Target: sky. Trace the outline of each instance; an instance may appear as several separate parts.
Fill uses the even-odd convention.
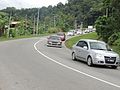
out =
[[[44,6],[46,6],[46,7],[50,5],[54,6],[58,4],[60,2],[64,3],[63,4],[67,3],[67,0],[0,0],[0,9],[5,9],[7,7],[14,7],[18,9],[23,8],[40,8]]]

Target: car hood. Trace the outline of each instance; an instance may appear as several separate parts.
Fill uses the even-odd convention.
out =
[[[60,42],[60,40],[56,40],[50,39],[47,41],[54,42]]]
[[[92,52],[99,54],[101,54],[105,56],[118,56],[118,54],[112,51],[99,50],[92,50]]]

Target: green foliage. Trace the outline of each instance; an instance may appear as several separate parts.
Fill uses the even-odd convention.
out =
[[[12,38],[16,37],[16,29],[10,29],[9,33],[9,37],[13,37]]]
[[[115,52],[119,53],[120,56],[120,38],[116,40],[111,47],[112,47]]]
[[[108,44],[110,45],[115,44],[114,42],[118,39],[119,39],[120,33],[115,33],[111,35],[108,40]],[[116,43],[116,45],[119,45],[119,42],[118,44]]]
[[[111,25],[112,18],[109,17],[109,18],[105,16],[100,16],[102,17],[99,17],[96,21],[95,25],[97,34],[101,37],[103,41],[108,42],[109,37],[114,33],[113,28]]]
[[[94,24],[94,23],[98,16],[103,14],[98,7],[98,6],[101,7],[102,0],[68,0],[68,3],[64,5],[62,3],[58,3],[57,6],[51,7],[53,6],[43,7],[39,9],[40,13],[39,16],[40,21],[39,19],[40,22],[38,23],[45,23],[45,27],[46,26],[48,26],[48,28],[54,27],[55,26],[60,28],[64,31],[69,31],[67,30],[72,29],[74,28],[74,24],[75,20],[77,20],[77,24],[80,25],[82,21],[84,24],[84,26],[90,25]],[[37,14],[38,8],[27,9],[23,9],[19,10],[13,7],[9,7],[3,10],[0,10],[9,14],[11,14],[13,20],[17,21],[26,20],[26,15],[27,17],[27,19],[32,21],[33,24],[33,19],[35,15],[35,18],[37,18]],[[44,27],[44,24],[42,24],[43,25]]]
[[[3,26],[4,28],[4,26],[7,22],[7,20],[8,18],[6,13],[2,12],[0,12],[0,30]]]
[[[100,38],[101,36],[102,40],[105,40],[103,41],[110,43],[108,44],[112,44],[119,38],[119,34],[118,34],[120,31],[120,24],[119,26],[120,22],[120,16],[119,18],[120,14],[120,1],[118,0],[104,0],[103,3],[104,3],[103,6],[106,12],[106,16],[102,16],[98,18],[95,24],[96,24],[96,29],[97,29],[96,31]]]
[[[50,33],[56,33],[62,30],[58,28],[49,28],[47,32]]]
[[[6,31],[4,34],[5,28],[5,24],[7,24],[8,17],[6,13],[2,12],[0,12],[0,36],[4,35],[5,37],[6,35]]]
[[[26,35],[25,34],[25,33],[24,29],[20,28],[22,29],[19,28],[17,32],[18,36]]]
[[[120,47],[120,38],[116,40],[113,44],[113,45],[118,46]]]

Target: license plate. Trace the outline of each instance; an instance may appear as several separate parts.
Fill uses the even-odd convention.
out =
[[[107,60],[110,62],[114,62],[114,60]]]

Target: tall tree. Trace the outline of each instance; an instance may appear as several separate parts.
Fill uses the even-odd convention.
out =
[[[0,36],[4,34],[5,32],[5,25],[9,24],[8,23],[8,17],[6,13],[2,12],[0,12]]]

